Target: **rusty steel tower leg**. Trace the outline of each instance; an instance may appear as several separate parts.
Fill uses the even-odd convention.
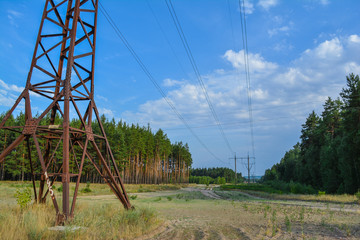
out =
[[[45,202],[49,194],[56,210],[56,224],[63,224],[74,215],[75,204],[84,164],[92,164],[126,209],[130,209],[131,205],[124,187],[118,167],[113,155],[94,100],[94,80],[96,36],[98,5],[98,0],[66,0],[60,1],[46,0],[30,68],[25,88],[13,106],[0,123],[0,129],[17,132],[18,136],[0,155],[0,164],[8,154],[21,144],[26,144],[28,159],[32,173],[32,178],[35,200],[40,203]],[[7,121],[22,101],[25,101],[25,126],[9,126]],[[63,186],[62,199],[62,210],[58,205],[52,185],[60,177]],[[32,117],[31,93],[39,95],[43,100],[36,107],[40,109],[40,116]],[[71,181],[75,182],[75,189],[71,200],[69,186]],[[32,158],[30,146],[35,146],[37,158]],[[70,118],[75,119],[76,123],[73,127],[70,123]],[[36,166],[41,166],[41,172],[35,173]],[[40,180],[40,187],[36,188],[35,180]],[[91,127],[95,124],[98,126],[95,130]]]

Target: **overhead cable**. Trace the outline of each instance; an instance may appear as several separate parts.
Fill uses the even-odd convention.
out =
[[[241,21],[242,40],[243,44],[244,54],[244,64],[246,79],[247,90],[248,102],[248,106],[249,118],[250,126],[251,142],[253,157],[255,157],[255,146],[254,142],[253,123],[252,105],[251,88],[251,83],[249,65],[248,48],[247,39],[246,18],[245,7],[244,0],[239,0],[240,15]]]
[[[101,13],[103,14],[108,22],[114,30],[116,34],[124,44],[136,61],[139,65],[140,67],[159,92],[163,98],[174,112],[177,116],[191,133],[198,141],[204,148],[208,153],[212,155],[215,159],[226,164],[226,162],[224,162],[220,159],[212,152],[210,150],[204,143],[191,128],[187,122],[179,112],[174,105],[171,100],[167,97],[165,93],[156,81],[152,75],[144,64],[140,58],[136,53],[125,37],[119,29],[107,11],[101,3],[102,2],[99,2],[100,8]]]
[[[175,25],[175,26],[185,50],[199,83],[203,91],[210,110],[213,116],[223,138],[227,146],[231,153],[233,153],[234,152],[231,147],[229,142],[225,134],[222,126],[220,121],[219,120],[214,107],[210,100],[206,87],[202,79],[202,77],[199,71],[191,50],[187,41],[184,33],[171,0],[165,0],[167,6],[170,14]]]

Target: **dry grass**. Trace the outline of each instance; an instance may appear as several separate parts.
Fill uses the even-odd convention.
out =
[[[94,204],[88,203],[80,203],[77,207],[77,213],[72,221],[67,224],[65,231],[55,231],[48,228],[55,226],[55,213],[53,207],[48,204],[41,205],[37,204],[31,206],[23,211],[16,205],[9,206],[0,205],[1,212],[0,215],[0,233],[1,239],[95,239],[130,239],[142,235],[158,226],[161,222],[156,216],[155,211],[146,207],[140,207],[134,210],[125,211],[119,203],[113,203]],[[75,227],[79,227],[79,230],[71,230]]]
[[[48,228],[55,226],[55,210],[50,200],[45,204],[32,204],[23,210],[16,203],[14,196],[16,188],[27,187],[27,184],[11,183],[6,183],[2,182],[0,185],[0,239],[99,239],[132,239],[156,228],[161,222],[158,218],[156,212],[152,209],[146,206],[138,207],[134,210],[125,211],[118,200],[112,199],[109,201],[86,201],[78,200],[74,219],[67,223],[65,231],[55,231]],[[58,204],[61,206],[61,194],[57,193]],[[96,186],[98,191],[102,190],[102,186]],[[72,227],[81,227],[73,232]]]
[[[354,205],[348,205],[351,211],[342,210],[343,203],[339,204],[343,199],[332,202],[329,208],[327,203],[302,202],[307,206],[283,204],[288,201],[255,200],[237,193],[216,191],[217,194],[229,200],[215,200],[203,195],[198,191],[193,191],[175,190],[171,190],[172,186],[162,187],[158,185],[126,186],[131,195],[137,196],[132,202],[136,209],[135,211],[125,211],[114,195],[108,190],[106,185],[90,184],[91,193],[82,193],[78,198],[74,221],[68,223],[70,227],[77,226],[82,228],[75,231],[68,230],[59,232],[48,230],[55,224],[55,212],[51,203],[44,205],[34,205],[23,211],[16,205],[16,201],[11,193],[15,193],[16,186],[10,186],[11,183],[0,183],[0,239],[155,239],[167,239],[171,240],[190,239],[341,239],[360,239],[360,213]],[[154,190],[156,187],[166,191],[151,192],[138,189]],[[57,198],[61,199],[58,191]],[[85,183],[80,188],[85,187]]]

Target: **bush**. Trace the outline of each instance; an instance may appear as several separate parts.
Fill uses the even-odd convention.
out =
[[[357,197],[359,205],[360,203],[360,188],[357,193],[355,193],[356,198]]]
[[[87,183],[86,187],[81,190],[82,193],[88,193],[93,191],[90,189],[90,182],[87,182]]]
[[[130,197],[133,201],[134,200],[137,198],[137,195],[130,195]]]
[[[318,191],[318,196],[323,196],[327,193],[325,191]]]
[[[204,184],[208,185],[210,184],[214,184],[216,181],[216,179],[214,179],[208,176],[190,176],[189,179],[189,183]]]
[[[31,201],[31,190],[29,188],[25,188],[23,189],[17,189],[15,195],[14,195],[16,199],[18,205],[20,206],[22,210],[26,208],[27,208]]]

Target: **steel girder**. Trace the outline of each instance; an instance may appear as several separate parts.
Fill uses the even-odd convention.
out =
[[[18,132],[18,137],[0,155],[0,163],[4,161],[5,157],[25,140],[27,149],[27,153],[32,173],[32,178],[35,200],[40,203],[45,202],[49,193],[55,208],[57,217],[56,223],[61,224],[73,217],[76,199],[84,164],[88,163],[92,164],[126,209],[130,209],[131,205],[124,187],[118,167],[113,155],[94,100],[94,77],[98,0],[68,0],[60,1],[46,0],[32,60],[25,87],[13,106],[7,113],[0,124],[0,129]],[[25,124],[21,126],[10,126],[7,122],[15,110],[25,107]],[[62,210],[60,210],[52,186],[57,177],[61,177],[63,187],[62,198]],[[33,106],[31,101],[35,98],[42,101],[36,109],[42,108],[40,114],[33,116],[32,112]],[[71,179],[76,182],[70,209],[70,201],[69,184]],[[79,120],[80,126],[70,126],[70,116]],[[40,175],[40,184],[37,190],[35,183],[38,175]],[[32,149],[35,145],[36,159],[32,158]],[[35,172],[36,166],[41,166],[39,174]],[[96,133],[92,130],[96,127]]]

